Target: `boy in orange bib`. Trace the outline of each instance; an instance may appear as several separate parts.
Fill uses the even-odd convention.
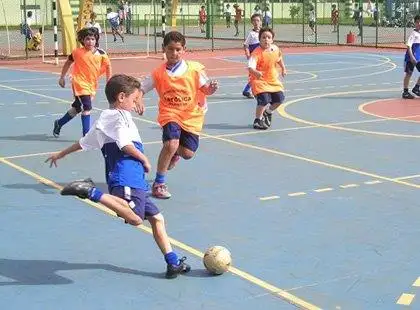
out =
[[[159,102],[158,121],[163,130],[163,146],[158,159],[156,178],[152,187],[152,194],[155,198],[166,199],[171,197],[165,182],[165,177],[168,170],[172,169],[180,158],[189,159],[193,157],[199,145],[199,137],[204,121],[204,116],[207,108],[206,103],[206,96],[214,93],[218,87],[218,82],[208,78],[204,70],[204,66],[197,62],[183,60],[186,42],[185,37],[177,31],[171,31],[165,35],[163,42],[163,48],[167,61],[154,70],[151,76],[147,77],[142,83],[141,89],[144,94],[155,88],[160,98]],[[137,112],[142,113],[144,109],[143,102],[138,102]]]
[[[254,50],[248,62],[248,67],[250,75],[250,81],[253,93],[257,100],[257,106],[253,125],[254,129],[265,130],[271,126],[272,114],[283,102],[285,98],[283,85],[279,78],[276,66],[279,65],[281,74],[284,78],[286,71],[281,52],[277,46],[273,44],[274,33],[272,29],[268,28],[262,28],[259,33],[260,46]]]
[[[63,66],[61,74],[58,83],[61,87],[65,88],[65,77],[72,64],[72,88],[75,99],[71,107],[63,117],[54,121],[53,133],[54,137],[59,137],[61,128],[78,114],[81,113],[82,127],[83,137],[90,130],[90,114],[92,107],[92,100],[96,93],[98,86],[98,80],[101,75],[105,73],[108,81],[111,76],[111,66],[109,58],[103,50],[98,48],[99,44],[99,32],[95,27],[81,29],[78,33],[78,40],[82,45],[82,47],[74,49]]]

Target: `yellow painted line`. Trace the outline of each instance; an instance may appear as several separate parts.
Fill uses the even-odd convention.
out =
[[[395,178],[397,180],[403,180],[408,179],[419,178],[420,176],[420,174],[415,174],[417,175],[413,175],[401,177]]]
[[[357,184],[353,184],[355,183],[351,184],[340,185],[340,187],[344,189],[348,188],[352,188],[360,186]]]
[[[325,192],[332,191],[335,189],[331,188],[322,188],[313,190],[315,192],[319,192],[317,193],[321,192]]]
[[[368,181],[364,182],[364,184],[371,185],[383,183],[382,181],[378,180],[371,180],[373,181]]]
[[[412,302],[415,296],[414,294],[409,294],[403,293],[399,298],[396,303],[400,305],[404,305],[409,306]]]
[[[296,296],[248,273],[234,267],[230,267],[229,271],[239,277],[265,289],[278,296],[289,303],[297,306],[303,309],[312,310],[321,310],[321,308],[315,305],[303,300]],[[46,185],[54,188],[60,191],[63,187],[54,182],[18,165],[13,163],[6,159],[0,157],[0,162],[1,162],[23,173]],[[169,238],[171,244],[200,258],[204,257],[204,253],[184,243],[172,238]],[[75,197],[79,200],[108,214],[115,217],[116,214],[101,204],[95,203],[89,200],[82,199]],[[151,228],[142,225],[135,227],[137,228],[152,235],[153,235]]]
[[[400,134],[390,132],[374,131],[352,128],[335,125],[325,124],[320,123],[299,118],[288,113],[286,110],[287,107],[295,103],[306,101],[311,99],[322,98],[328,96],[338,96],[345,95],[358,94],[380,92],[390,92],[399,91],[400,89],[395,88],[393,89],[373,89],[369,90],[338,92],[321,94],[293,100],[287,102],[283,104],[278,108],[278,112],[284,117],[291,120],[308,125],[337,130],[367,134],[394,137],[416,138],[416,139],[420,138],[420,135]]]
[[[413,282],[412,286],[419,287],[420,287],[420,277],[418,277],[414,283]]]
[[[289,193],[288,196],[293,197],[306,195],[306,193],[304,192],[296,192],[294,193]]]
[[[259,199],[262,201],[264,201],[278,199],[280,198],[280,196],[276,196],[276,195],[274,196],[260,197]]]

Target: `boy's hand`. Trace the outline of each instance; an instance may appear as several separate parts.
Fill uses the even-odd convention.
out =
[[[217,80],[211,80],[209,85],[209,89],[210,95],[214,93],[219,88],[219,84]]]
[[[258,71],[255,71],[254,74],[257,79],[263,78],[261,77],[263,76],[262,72]]]
[[[146,158],[144,162],[143,161],[143,166],[146,173],[149,173],[151,170],[151,165],[148,159]]]
[[[45,162],[46,163],[50,162],[50,168],[54,165],[56,168],[57,166],[57,161],[62,158],[61,154],[62,153],[59,152],[55,153],[46,159]]]
[[[65,87],[65,79],[62,77],[61,76],[58,82],[59,86],[63,88]]]
[[[287,71],[286,68],[285,68],[281,70],[281,74],[283,78],[284,77],[287,75]]]
[[[134,108],[134,110],[137,114],[142,115],[143,115],[144,111],[145,111],[145,107],[143,101],[141,100],[137,102],[136,103],[136,104]]]

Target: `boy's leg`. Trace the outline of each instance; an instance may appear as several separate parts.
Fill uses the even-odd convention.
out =
[[[178,124],[174,122],[169,123],[164,125],[162,129],[163,130],[162,137],[163,142],[163,146],[159,155],[157,167],[156,177],[154,183],[152,187],[152,194],[155,198],[166,199],[170,198],[171,194],[168,192],[167,187],[165,183],[165,177],[172,158],[173,158],[177,151],[179,146],[179,141],[181,134],[181,128]]]
[[[285,98],[284,93],[280,91],[280,92],[271,93],[271,103],[265,110],[263,115],[265,124],[269,127],[271,126],[272,118],[272,113],[277,110],[278,107],[284,102]]]
[[[89,199],[95,202],[99,202],[116,213],[119,217],[124,218],[126,222],[132,225],[137,226],[142,224],[142,218],[134,212],[127,201],[113,195],[104,193],[99,189],[95,185],[91,179],[84,180],[79,180],[72,182],[68,184],[62,189],[61,194],[64,195],[78,196],[80,198],[85,199]]]
[[[199,145],[199,136],[181,129],[181,135],[179,141],[179,146],[176,153],[172,158],[170,163],[168,167],[168,171],[169,170],[173,169],[180,158],[181,157],[186,160],[188,160],[192,158],[197,150]]]
[[[54,121],[54,125],[53,132],[54,137],[59,137],[62,126],[63,126],[72,119],[79,113],[81,112],[81,107],[82,105],[78,97],[75,97],[75,99],[70,109],[61,118]]]
[[[410,61],[406,61],[408,62],[405,62],[405,75],[403,81],[403,89],[402,98],[405,99],[414,99],[414,97],[408,90],[410,81],[414,68],[414,63],[413,65]]]
[[[81,102],[83,110],[81,117],[82,125],[82,133],[84,137],[90,129],[90,115],[92,107],[91,96],[89,95],[81,95],[83,96],[79,96],[79,101]]]
[[[254,118],[253,128],[256,129],[265,130],[269,127],[265,124],[264,120],[264,116],[263,116],[265,109],[266,105],[270,103],[271,101],[271,96],[267,93],[261,93],[257,95],[256,94],[257,104],[255,114],[255,120]]]

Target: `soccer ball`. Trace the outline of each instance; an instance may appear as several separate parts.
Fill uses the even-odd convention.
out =
[[[213,246],[208,248],[205,253],[203,259],[203,263],[206,269],[212,274],[216,275],[220,275],[227,271],[232,263],[231,254],[229,250],[221,246]]]

